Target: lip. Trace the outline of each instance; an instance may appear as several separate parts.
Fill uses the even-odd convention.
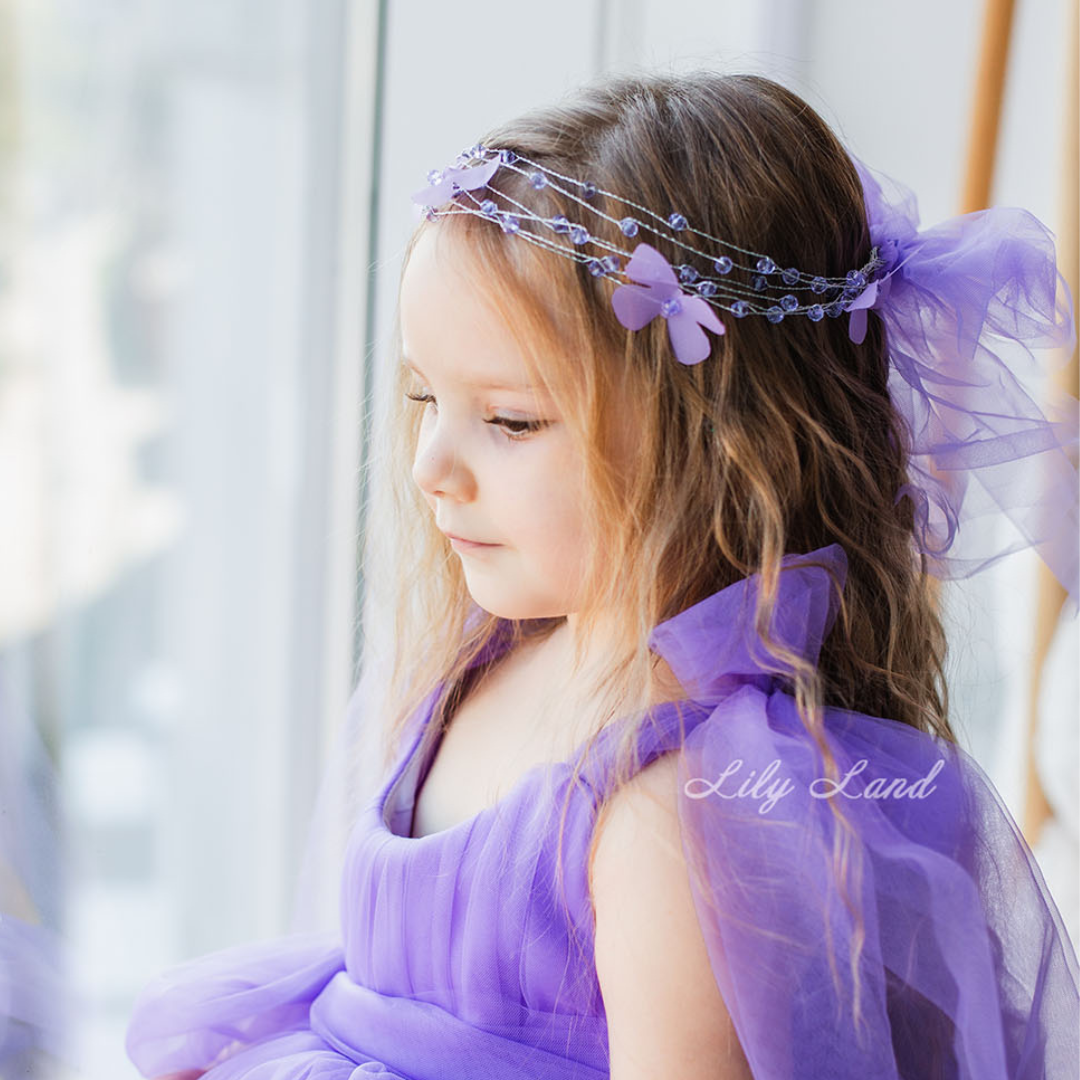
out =
[[[484,543],[466,539],[444,531],[444,533],[450,541],[452,546],[457,550],[469,550],[489,548],[500,546],[496,544]]]

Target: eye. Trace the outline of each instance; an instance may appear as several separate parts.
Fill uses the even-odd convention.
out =
[[[521,441],[528,435],[540,430],[548,425],[549,421],[539,420],[525,420],[508,417],[495,416],[483,422],[501,427],[510,441]],[[408,399],[422,403],[436,403],[432,395],[424,393],[405,393]]]
[[[509,438],[513,441],[520,441],[527,435],[540,430],[547,425],[547,421],[529,421],[506,417],[496,417],[484,420],[486,423],[501,426]]]

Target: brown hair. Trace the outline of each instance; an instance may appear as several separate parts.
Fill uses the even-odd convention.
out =
[[[645,719],[654,682],[654,658],[646,642],[654,625],[750,573],[762,575],[757,625],[829,767],[833,764],[821,730],[823,704],[884,716],[952,741],[943,671],[945,640],[926,570],[913,552],[911,501],[893,501],[906,478],[908,434],[887,393],[888,366],[882,325],[873,317],[862,345],[848,340],[846,319],[727,319],[707,361],[689,367],[674,361],[663,318],[630,333],[613,316],[610,280],[593,278],[582,264],[553,256],[474,215],[460,214],[420,223],[408,250],[427,229],[442,230],[472,255],[470,277],[515,332],[532,377],[551,390],[581,449],[594,538],[581,626],[600,611],[616,613],[626,640],[594,682],[615,714]],[[840,142],[819,115],[793,92],[762,76],[703,72],[609,77],[585,86],[557,104],[498,126],[480,139],[661,211],[679,210],[697,229],[772,256],[777,263],[835,277],[867,262],[871,246],[859,176]],[[394,674],[395,731],[437,685],[445,685],[431,729],[437,729],[465,669],[504,621],[486,613],[476,621],[463,574],[409,476],[420,416],[406,401],[400,367],[388,433],[379,529],[388,523],[397,652]],[[815,668],[765,638],[783,554],[807,552],[837,541],[849,557],[838,617]],[[504,170],[496,187],[539,214],[581,219],[577,206],[550,188],[534,192],[525,177]],[[616,470],[614,449],[633,409],[636,451],[627,473]],[[843,892],[849,858],[858,863],[856,839],[841,827],[833,854]],[[619,780],[636,770],[637,727],[630,725],[620,743]],[[503,626],[516,638],[549,633],[561,620],[546,618]],[[590,232],[621,247],[626,241],[615,226],[589,215]],[[687,261],[684,251],[650,234],[649,241],[672,263]],[[597,206],[617,220],[626,211],[597,195]]]

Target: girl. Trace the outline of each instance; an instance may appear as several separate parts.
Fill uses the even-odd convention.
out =
[[[995,334],[1042,347],[1068,338],[1072,323],[1047,231],[1024,211],[991,210],[918,233],[911,199],[893,203],[803,100],[763,77],[699,75],[611,79],[491,132],[413,196],[424,213],[408,248],[399,295],[400,352],[380,522],[395,576],[392,664],[362,680],[350,708],[367,731],[380,726],[367,695],[386,686],[389,766],[375,795],[357,810],[342,865],[340,930],[242,946],[176,967],[145,989],[129,1025],[127,1051],[144,1075],[204,1075],[214,1080],[567,1078],[1074,1077],[1078,962],[1035,862],[990,783],[954,741],[943,674],[945,641],[930,577],[964,576],[1006,554],[973,519],[990,494],[1076,597],[1074,413],[1046,419],[993,350]]]

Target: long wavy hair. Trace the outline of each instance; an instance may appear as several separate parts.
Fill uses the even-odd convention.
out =
[[[907,478],[909,435],[887,392],[888,367],[884,329],[874,317],[860,346],[848,340],[846,319],[787,319],[780,330],[763,318],[729,319],[708,360],[688,367],[674,360],[663,318],[630,333],[613,316],[610,282],[467,213],[420,221],[404,258],[422,234],[434,228],[468,254],[467,278],[502,315],[518,342],[531,377],[553,395],[581,454],[591,541],[580,622],[583,638],[599,613],[613,613],[621,634],[603,668],[587,673],[601,707],[596,730],[617,716],[629,719],[618,742],[615,788],[636,771],[639,730],[656,695],[656,659],[646,643],[653,626],[749,574],[761,575],[756,626],[829,770],[834,766],[823,732],[824,704],[886,717],[953,742],[943,668],[946,643],[932,582],[913,544],[912,503],[895,495]],[[871,243],[859,177],[845,149],[820,116],[796,94],[765,77],[703,72],[608,77],[485,133],[482,143],[511,149],[557,172],[587,179],[649,207],[676,208],[701,231],[831,277],[868,261]],[[466,670],[497,633],[518,641],[552,633],[562,619],[505,620],[481,610],[470,598],[463,572],[410,475],[422,411],[405,398],[407,376],[398,362],[381,436],[367,544],[382,547],[379,572],[369,575],[394,623],[387,764],[420,702],[437,694],[426,737],[436,740],[474,673]],[[834,542],[843,545],[849,568],[837,619],[815,666],[770,641],[767,634],[783,554],[809,551]],[[561,212],[574,221],[576,205],[549,187],[535,192],[522,175],[505,171],[498,188],[545,217]],[[849,869],[858,865],[858,842],[849,829],[838,827],[833,855],[845,899]],[[628,465],[616,465],[619,425],[634,424],[636,452]],[[591,233],[618,246],[626,241],[616,227],[591,215]],[[661,237],[649,240],[671,262],[685,261],[685,253]],[[624,212],[597,195],[596,205],[617,220]],[[863,937],[858,934],[850,969],[855,976]],[[845,826],[837,800],[827,800]]]

